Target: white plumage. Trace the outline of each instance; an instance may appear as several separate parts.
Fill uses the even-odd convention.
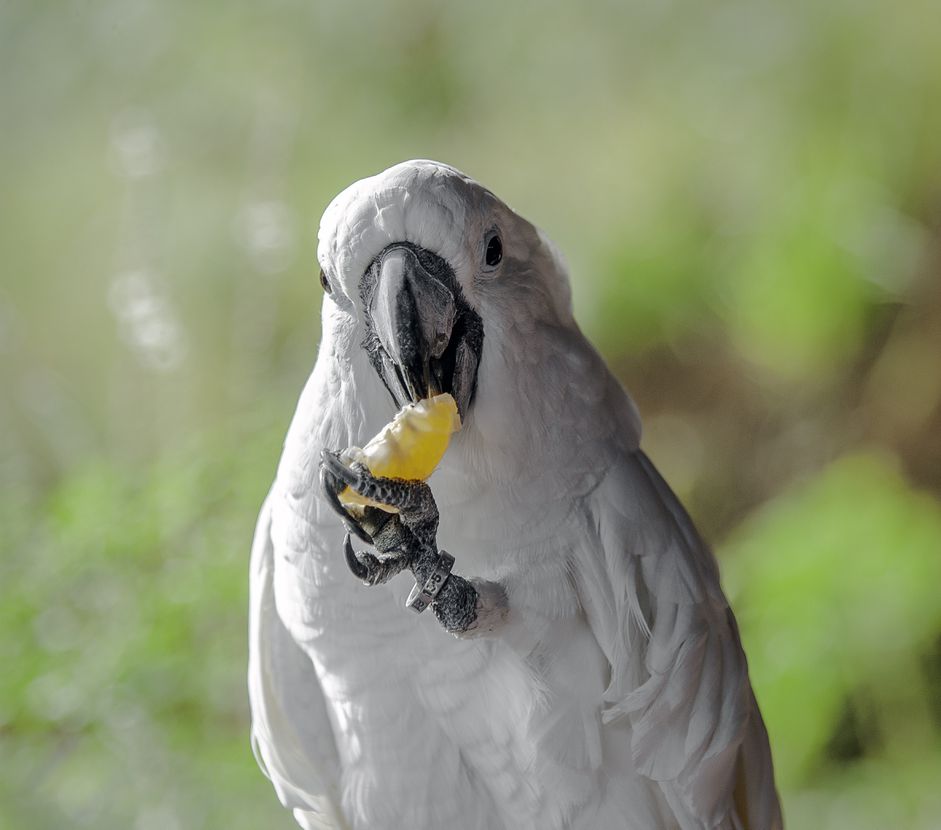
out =
[[[640,425],[635,406],[573,321],[566,269],[544,235],[479,185],[444,164],[412,160],[350,186],[331,203],[321,223],[319,260],[333,287],[323,306],[323,341],[286,440],[278,473],[259,520],[252,556],[250,688],[253,746],[280,799],[303,827],[383,830],[448,827],[464,830],[584,830],[591,829],[773,830],[781,825],[767,738],[749,682],[735,623],[719,585],[716,563],[677,500],[639,447]],[[441,514],[437,542],[456,557],[455,573],[500,583],[510,611],[506,623],[486,636],[454,638],[429,613],[417,617],[402,606],[413,581],[407,571],[384,586],[365,587],[350,574],[342,554],[343,527],[321,494],[318,467],[322,450],[360,445],[390,419],[396,407],[363,351],[364,324],[360,282],[371,262],[388,246],[401,241],[423,247],[446,260],[485,328],[475,398],[440,467],[429,481]],[[480,268],[484,240],[495,228],[502,238],[503,259],[496,271]]]

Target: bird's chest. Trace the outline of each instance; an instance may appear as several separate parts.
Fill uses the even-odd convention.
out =
[[[413,579],[407,571],[383,586],[365,587],[347,570],[342,553],[342,532],[339,527],[312,528],[295,516],[282,517],[291,527],[281,537],[294,540],[295,555],[279,561],[276,576],[279,611],[314,660],[340,739],[340,752],[349,777],[366,779],[365,760],[386,770],[383,780],[368,779],[376,797],[394,799],[403,786],[415,786],[400,759],[411,758],[424,769],[468,765],[497,814],[536,815],[540,798],[537,782],[521,788],[521,771],[532,768],[538,750],[533,717],[545,695],[545,679],[532,655],[551,620],[578,606],[565,570],[569,541],[558,516],[518,515],[499,521],[498,501],[484,493],[457,505],[442,501],[438,544],[456,556],[455,572],[467,578],[500,579],[510,595],[511,616],[505,633],[495,638],[461,640],[444,631],[430,612],[418,615],[404,607]]]
[[[344,792],[356,794],[357,804],[348,809],[362,811],[363,826],[403,826],[416,804],[434,805],[434,811],[454,812],[459,827],[500,828],[503,816],[536,816],[539,802],[536,785],[521,787],[522,771],[532,768],[536,750],[529,717],[540,701],[541,686],[528,660],[501,639],[459,640],[443,630],[430,612],[416,615],[403,605],[413,580],[403,573],[386,585],[367,589],[351,577],[327,591],[320,585],[302,599],[294,595],[287,605],[302,601],[300,633],[313,636],[304,644],[314,662],[337,738]],[[522,818],[512,827],[536,826]]]

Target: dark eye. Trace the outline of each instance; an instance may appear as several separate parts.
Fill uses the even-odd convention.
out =
[[[332,294],[332,287],[323,269],[320,269],[320,282],[323,289],[327,294]]]
[[[485,262],[488,267],[494,267],[501,262],[503,255],[503,248],[502,243],[498,235],[494,233],[487,240],[485,252]]]

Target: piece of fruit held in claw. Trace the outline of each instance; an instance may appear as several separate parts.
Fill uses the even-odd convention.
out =
[[[351,447],[341,453],[340,458],[345,464],[362,463],[374,476],[412,480],[425,480],[430,476],[441,460],[448,446],[451,435],[461,429],[461,421],[454,398],[449,394],[445,393],[406,406],[363,448]],[[397,512],[397,509],[366,499],[347,486],[339,495],[340,503],[349,508],[373,505],[389,512]]]

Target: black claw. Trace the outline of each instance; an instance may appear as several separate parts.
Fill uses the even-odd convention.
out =
[[[347,515],[345,509],[340,502],[338,496],[338,489],[334,477],[329,473],[327,469],[321,466],[320,475],[321,488],[328,501],[331,506],[339,515],[343,516]]]
[[[355,535],[366,544],[372,544],[373,540],[351,517],[347,510],[339,500],[338,493],[343,490],[332,473],[326,466],[321,465],[320,476],[322,490],[330,506],[341,518],[348,531]]]
[[[327,470],[337,479],[346,485],[353,486],[358,480],[357,474],[341,461],[338,454],[325,449],[323,449],[321,459],[321,468]]]
[[[346,561],[352,573],[363,582],[368,584],[369,580],[369,569],[361,562],[353,548],[350,535],[348,532],[345,537],[344,548]]]
[[[358,553],[354,551],[349,533],[346,535],[344,546],[345,559],[352,573],[367,586],[374,586],[384,583],[408,567],[409,558],[405,555],[392,556],[381,560],[373,554],[365,551]]]
[[[358,524],[348,517],[343,518],[343,522],[349,533],[350,532],[357,536],[360,540],[366,544],[373,544],[373,540]]]

